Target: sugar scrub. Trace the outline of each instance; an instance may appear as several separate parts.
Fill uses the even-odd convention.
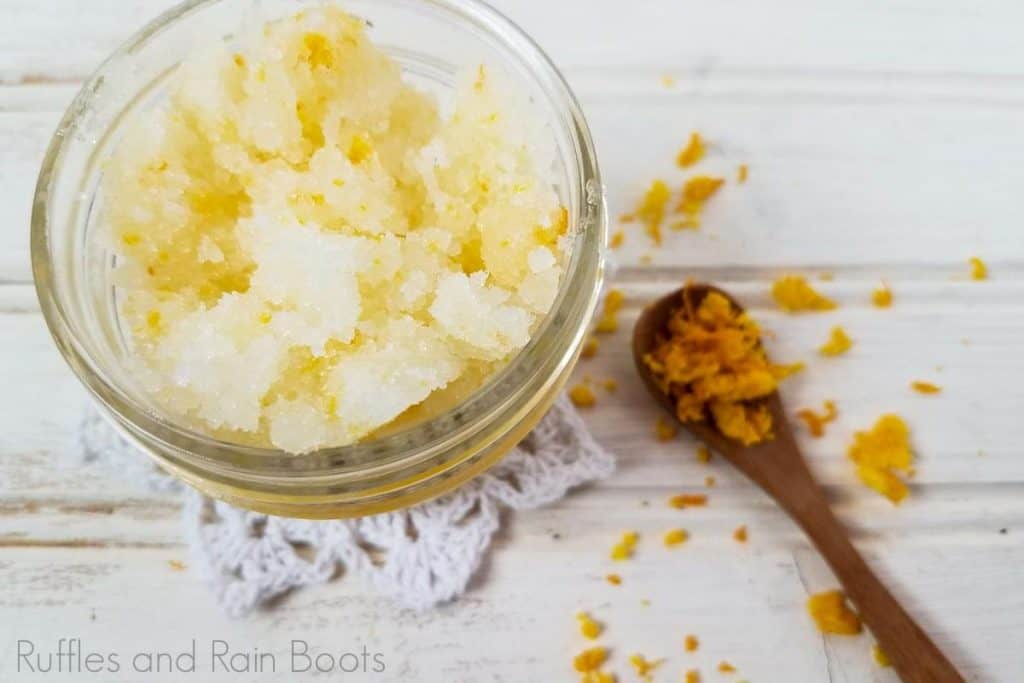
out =
[[[105,169],[104,226],[117,257],[122,320],[129,333],[133,368],[146,391],[177,419],[220,438],[297,453],[360,441],[389,425],[438,413],[468,395],[526,345],[556,296],[565,258],[568,216],[549,177],[553,150],[545,148],[526,112],[485,67],[473,65],[457,90],[451,115],[443,118],[433,97],[404,82],[399,65],[368,40],[363,22],[329,5],[268,24],[233,46],[219,45],[188,58],[176,73],[165,105],[137,116]]]

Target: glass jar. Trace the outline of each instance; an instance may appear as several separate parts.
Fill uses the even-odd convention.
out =
[[[32,264],[41,309],[61,353],[119,431],[166,470],[206,494],[249,509],[293,517],[334,518],[372,514],[410,505],[447,492],[492,465],[534,427],[558,394],[576,360],[599,296],[608,223],[595,153],[584,116],[563,78],[538,46],[506,18],[478,0],[342,0],[339,5],[368,22],[371,39],[399,62],[408,81],[440,93],[452,90],[458,67],[482,62],[500,66],[531,100],[555,144],[557,189],[569,211],[569,255],[557,298],[526,348],[469,398],[444,414],[365,442],[298,455],[222,441],[185,427],[161,411],[136,384],[126,362],[128,349],[119,318],[113,276],[114,255],[96,235],[103,199],[100,184],[104,163],[117,143],[127,116],[158,103],[177,64],[196,44],[231,40],[245,16],[261,22],[296,12],[304,3],[292,0],[190,0],[156,19],[115,52],[84,85],[59,125],[45,157],[36,188],[31,225]]]

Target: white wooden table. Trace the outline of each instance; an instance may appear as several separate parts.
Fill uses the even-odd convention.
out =
[[[1024,238],[1020,197],[1024,182],[1024,5],[1014,0],[966,3],[949,0],[854,1],[504,0],[498,4],[538,39],[564,68],[587,112],[599,149],[613,216],[627,209],[655,175],[681,180],[671,163],[678,145],[696,128],[712,142],[704,169],[731,175],[739,162],[750,164],[750,182],[726,187],[709,205],[701,232],[670,233],[663,249],[651,251],[637,228],[630,229],[617,281],[630,298],[623,324],[628,328],[642,302],[690,276],[712,280],[734,291],[777,336],[777,357],[809,360],[809,370],[790,382],[785,394],[791,408],[837,399],[842,415],[823,440],[805,440],[806,452],[863,551],[972,681],[1024,681],[1024,381]],[[656,443],[647,400],[631,374],[625,334],[604,339],[599,357],[580,366],[580,373],[619,379],[620,389],[588,413],[598,438],[621,457],[614,478],[544,510],[512,517],[477,585],[458,603],[422,615],[401,611],[352,580],[300,592],[242,622],[220,615],[203,585],[168,562],[185,559],[177,498],[147,493],[100,470],[62,467],[86,398],[50,343],[30,281],[27,219],[38,165],[56,120],[84,77],[122,38],[170,4],[164,0],[0,0],[0,633],[0,681],[50,680],[16,672],[14,646],[19,637],[53,649],[59,637],[79,637],[91,651],[173,651],[221,637],[237,650],[274,652],[284,664],[293,637],[332,653],[368,648],[385,654],[387,674],[342,680],[545,683],[572,679],[570,656],[583,647],[572,617],[582,607],[607,623],[614,668],[629,682],[628,653],[669,658],[654,679],[679,682],[685,667],[699,666],[708,681],[748,679],[756,683],[893,681],[870,662],[870,638],[821,638],[802,608],[807,594],[835,584],[821,560],[770,501],[720,463],[705,467],[694,462],[692,442]],[[856,483],[844,451],[850,435],[887,410],[902,413],[911,425],[920,463],[910,499],[898,509]],[[833,315],[781,317],[767,299],[768,282],[786,270],[835,274],[822,288],[842,305]],[[605,583],[608,548],[626,528],[648,535],[635,560],[615,567],[625,580],[618,589]],[[680,513],[663,504],[669,494],[700,485],[709,473],[719,480],[708,509]],[[831,326],[841,322],[858,342],[850,355],[824,363],[813,354]],[[229,680],[203,672],[186,675],[66,677],[62,680]],[[868,294],[882,277],[892,283],[897,304],[886,312],[870,307]],[[662,549],[656,538],[672,525],[689,528],[694,540],[676,552]],[[993,276],[985,283],[968,282],[966,259],[975,253],[987,259]],[[931,379],[946,389],[937,398],[914,395],[907,387],[912,379]],[[274,673],[240,675],[233,680],[296,680],[281,667]],[[692,631],[702,638],[699,654],[683,654],[681,638]],[[732,661],[741,673],[729,679],[713,670],[720,658]],[[736,525],[748,524],[751,542],[741,547],[729,535]]]

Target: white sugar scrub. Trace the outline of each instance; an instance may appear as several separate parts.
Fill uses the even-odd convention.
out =
[[[493,70],[471,63],[443,117],[436,98],[404,82],[400,66],[367,38],[364,22],[328,5],[267,24],[233,45],[214,45],[186,59],[174,76],[165,103],[136,116],[105,168],[103,228],[117,256],[116,281],[133,370],[148,395],[173,418],[219,438],[297,453],[358,442],[397,424],[438,414],[471,393],[525,347],[554,301],[566,259],[568,215],[550,179],[554,150],[546,150],[537,126]]]

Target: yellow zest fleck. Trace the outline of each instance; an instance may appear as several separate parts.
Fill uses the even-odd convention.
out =
[[[598,646],[586,650],[577,655],[573,661],[574,668],[577,672],[584,673],[588,673],[596,671],[604,664],[608,657],[608,652],[607,648]]]
[[[704,482],[706,487],[711,488],[716,485],[716,481],[715,477],[711,476],[706,476]]]
[[[875,662],[880,668],[887,668],[891,666],[891,662],[886,654],[878,644],[875,644],[872,649],[872,655]]]
[[[971,279],[978,281],[987,279],[988,275],[987,265],[977,256],[969,258],[969,263],[971,267]]]
[[[613,249],[617,249],[623,245],[625,238],[625,234],[623,230],[619,230],[611,235],[609,245]]]
[[[699,218],[695,216],[688,216],[684,218],[673,222],[670,227],[674,230],[684,230],[689,229],[696,230],[701,226],[701,222]]]
[[[701,160],[705,153],[705,147],[702,139],[699,133],[693,131],[690,136],[686,146],[679,152],[676,159],[677,165],[684,168],[691,166]]]
[[[834,310],[837,305],[831,300],[814,290],[803,276],[787,275],[773,282],[772,292],[773,298],[780,307],[787,312],[816,311]]]
[[[819,348],[819,354],[826,356],[837,356],[845,353],[853,346],[853,341],[848,335],[843,327],[839,326],[832,327],[828,341]]]
[[[675,78],[668,74],[664,74],[660,77],[660,81],[663,86],[667,88],[671,88],[675,86],[676,82]]]
[[[592,358],[597,354],[599,347],[599,343],[597,339],[590,337],[585,342],[580,353],[582,358]]]
[[[146,320],[146,328],[153,333],[159,333],[162,325],[162,316],[160,311],[152,310],[147,313]]]
[[[661,229],[668,202],[671,196],[671,192],[667,184],[660,179],[654,181],[644,195],[633,214],[627,217],[631,220],[635,218],[639,220],[644,224],[646,232],[657,245],[662,243]]]
[[[659,417],[656,422],[655,427],[655,431],[658,441],[665,442],[673,440],[678,435],[678,428],[676,424],[667,420],[663,417]]]
[[[183,571],[188,567],[184,563],[178,560],[170,559],[172,560],[168,560],[168,564],[170,568],[176,571]]]
[[[599,637],[603,630],[603,625],[593,619],[585,612],[579,612],[576,616],[580,629],[581,635],[588,639],[593,640]]]
[[[640,535],[636,532],[626,532],[619,541],[613,548],[611,552],[611,559],[618,561],[629,559],[633,554]]]
[[[618,321],[617,314],[621,309],[625,299],[623,293],[617,289],[611,289],[605,297],[602,313],[597,323],[595,330],[599,333],[614,333],[618,328]]]
[[[872,302],[875,307],[882,308],[890,308],[893,302],[893,296],[892,291],[886,283],[883,283],[872,292]]]
[[[909,441],[909,430],[903,419],[894,414],[886,414],[879,418],[871,430],[855,432],[853,441],[848,450],[848,457],[856,463],[858,476],[864,484],[877,491],[897,505],[909,493],[905,483],[896,476],[894,470],[906,473],[910,471],[913,457]]]
[[[712,458],[712,454],[709,448],[705,444],[697,447],[696,454],[696,458],[699,463],[704,464],[708,464]]]
[[[673,529],[665,533],[663,541],[666,547],[671,547],[683,544],[689,539],[689,535],[687,531],[676,528],[678,529]]]
[[[596,396],[587,384],[578,384],[570,389],[569,396],[572,403],[578,407],[587,408],[594,406],[596,402]]]
[[[783,366],[770,363],[761,345],[761,335],[757,324],[746,314],[736,309],[726,297],[717,292],[709,292],[698,304],[693,301],[690,287],[684,287],[679,305],[670,312],[664,333],[656,341],[653,350],[644,356],[643,360],[663,389],[675,401],[677,418],[682,422],[703,422],[710,419],[723,434],[747,445],[772,438],[772,421],[766,407],[757,401],[776,390],[780,380],[800,369],[799,365]]]
[[[839,416],[835,402],[827,399],[824,403],[824,414],[819,414],[811,409],[802,409],[797,412],[797,417],[804,421],[809,431],[813,437],[818,438],[822,437],[825,432],[825,425],[835,420]]]
[[[647,660],[642,654],[636,653],[631,656],[629,660],[637,675],[645,681],[652,681],[652,672],[663,663],[664,659],[654,660]]]
[[[677,212],[695,219],[701,212],[706,201],[717,192],[725,182],[724,178],[702,175],[689,178],[684,184],[682,200],[677,207]]]
[[[602,381],[601,384],[605,391],[612,393],[616,392],[618,388],[618,384],[616,380],[612,378],[609,378]]]
[[[622,577],[618,574],[612,573],[605,576],[606,580],[609,584],[617,586],[622,584]]]
[[[943,391],[941,387],[932,383],[918,380],[911,383],[911,388],[915,391],[922,394],[937,394]]]
[[[857,614],[853,612],[847,603],[844,593],[839,590],[832,590],[811,595],[807,603],[807,609],[819,630],[823,633],[843,635],[855,635],[860,633],[862,629],[861,621]]]
[[[334,55],[327,37],[319,33],[307,33],[303,38],[303,49],[302,58],[312,68],[322,67],[328,69],[332,68],[334,61]]]
[[[483,64],[478,65],[477,75],[473,85],[474,90],[478,91],[482,91],[485,87],[487,75],[485,65]]]
[[[722,673],[736,673],[736,668],[727,661],[722,660],[718,666],[718,671]]]
[[[369,139],[363,135],[355,135],[352,139],[347,154],[347,158],[354,164],[360,164],[371,156],[373,152],[373,146]]]
[[[685,683],[701,683],[701,677],[699,671],[694,669],[686,671],[685,678]]]
[[[258,319],[261,324],[265,325],[270,323],[273,317],[272,313],[268,312],[263,312],[259,314]]]
[[[692,634],[687,634],[684,639],[684,650],[691,653],[697,651],[699,647],[699,640],[697,636]]]
[[[243,55],[236,53],[233,57],[233,63],[239,68],[245,68],[246,64],[246,61]]]
[[[741,525],[734,530],[733,535],[733,539],[738,542],[743,543],[747,542],[748,538],[748,531],[746,525]]]
[[[129,232],[122,235],[122,242],[127,246],[134,246],[140,243],[142,237],[137,233]]]
[[[749,168],[747,164],[739,164],[737,171],[737,182],[740,184],[744,183],[747,181],[749,174]]]
[[[603,671],[594,671],[584,676],[581,683],[616,683],[616,678],[615,674]]]
[[[702,507],[707,505],[708,499],[705,494],[678,494],[671,497],[668,502],[669,506],[678,509],[683,509],[691,507]]]

